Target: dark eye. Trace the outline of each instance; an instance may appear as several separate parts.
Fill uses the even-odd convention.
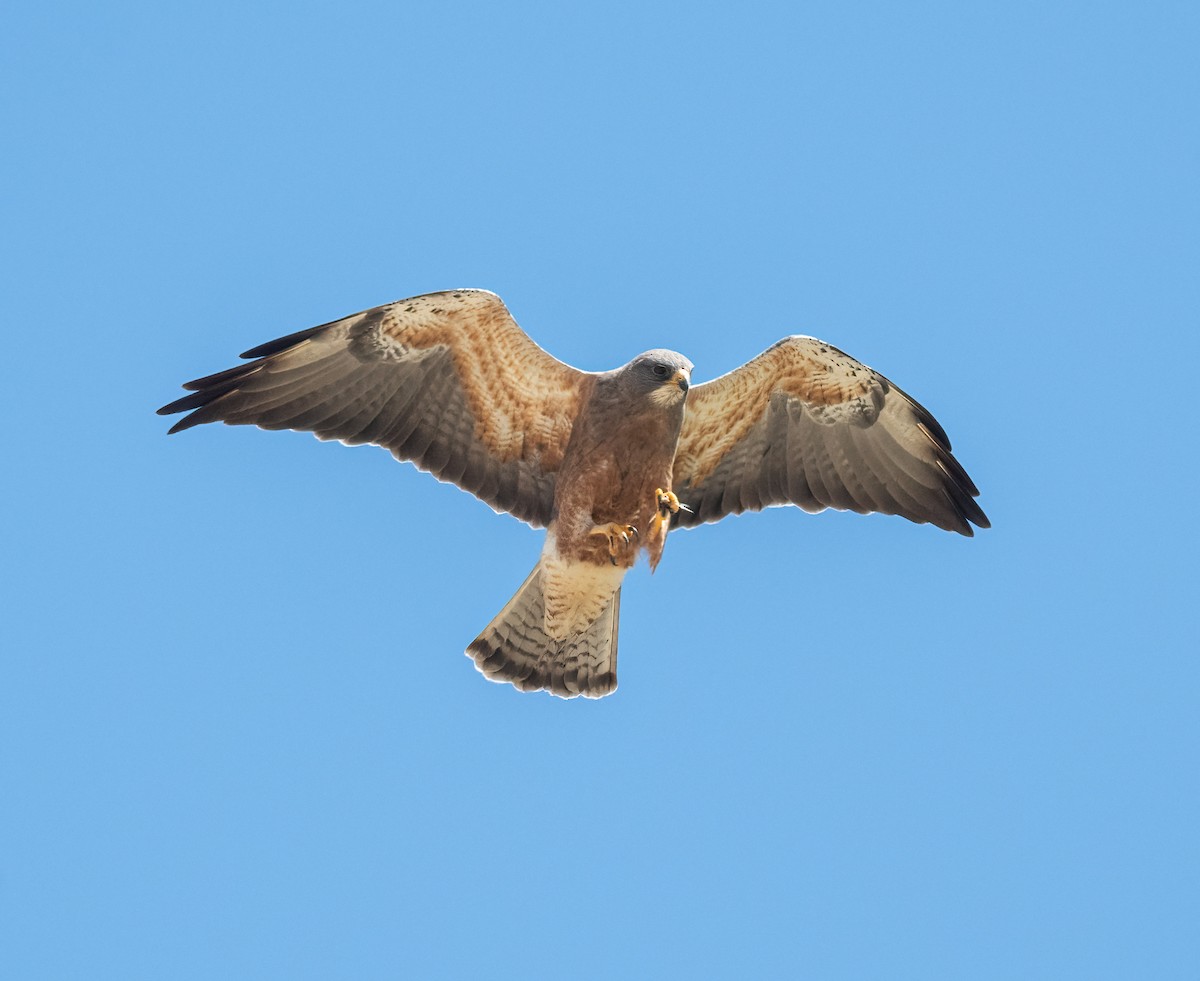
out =
[[[653,373],[658,377],[663,378],[667,377],[669,370],[664,364],[655,364],[653,368]]]

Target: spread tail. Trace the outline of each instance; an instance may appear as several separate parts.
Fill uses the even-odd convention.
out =
[[[569,698],[581,695],[597,699],[616,690],[617,637],[619,620],[620,588],[616,590],[597,618],[579,632],[557,640],[548,635],[545,628],[545,602],[543,588],[544,561],[540,561],[508,603],[467,649],[479,671],[492,681],[510,683],[522,691],[547,690],[560,697]]]

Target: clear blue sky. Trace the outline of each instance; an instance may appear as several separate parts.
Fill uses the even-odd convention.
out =
[[[1195,4],[116,4],[27,4],[6,15],[1,60],[5,458],[0,694],[0,975],[10,979],[439,978],[1196,979],[1200,914],[1195,374],[1198,318],[1198,16]],[[464,286],[494,289],[542,346],[583,369],[612,368],[650,346],[682,350],[709,379],[791,333],[815,333],[886,373],[938,415],[995,525],[972,541],[893,518],[776,510],[673,536],[658,574],[635,570],[623,595],[620,691],[602,702],[565,702],[485,683],[461,652],[533,566],[541,535],[373,449],[322,444],[308,436],[209,426],[168,439],[154,409],[258,342],[414,293]]]

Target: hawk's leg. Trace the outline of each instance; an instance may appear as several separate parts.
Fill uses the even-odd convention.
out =
[[[617,565],[617,557],[632,545],[634,548],[639,535],[637,528],[631,525],[614,523],[603,525],[597,525],[588,533],[588,537],[598,536],[606,539],[610,561],[613,565]]]

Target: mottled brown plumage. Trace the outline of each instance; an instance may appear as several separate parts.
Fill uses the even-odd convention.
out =
[[[300,429],[350,444],[375,443],[422,468],[539,528],[548,524],[554,493],[554,481],[591,375],[559,362],[536,345],[515,323],[498,297],[485,291],[463,290],[417,297],[373,309],[264,344],[243,354],[253,362],[184,384],[196,392],[161,409],[161,414],[195,410],[171,428],[172,433],[209,421],[256,425],[266,429]]]
[[[685,527],[776,504],[792,503],[812,512],[826,507],[897,514],[968,535],[989,522],[974,500],[979,492],[951,453],[945,433],[929,413],[882,376],[822,341],[790,336],[734,372],[690,389],[691,362],[674,352],[654,350],[609,373],[582,372],[552,358],[519,328],[497,296],[481,290],[461,290],[410,298],[282,338],[246,352],[251,362],[186,384],[190,394],[162,408],[160,414],[190,411],[170,432],[211,421],[313,431],[319,438],[377,444],[531,524],[549,528],[542,556],[523,586],[467,650],[485,676],[527,690],[599,697],[615,689],[621,581],[642,551],[658,566],[670,527]]]
[[[973,524],[986,529],[990,523],[974,499],[980,493],[953,455],[948,437],[930,413],[887,379],[822,340],[794,335],[781,341],[750,362],[721,377],[695,387],[689,395],[687,417],[675,458],[675,491],[692,509],[679,515],[676,525],[685,527],[772,505],[793,504],[813,513],[827,508],[893,514],[971,536]]]

